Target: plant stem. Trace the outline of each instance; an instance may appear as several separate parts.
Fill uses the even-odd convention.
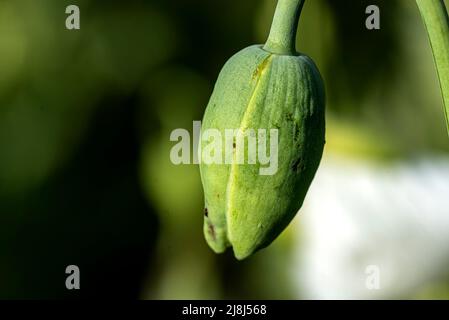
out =
[[[440,84],[443,100],[447,129],[449,135],[449,20],[447,11],[443,0],[416,0],[419,9],[423,20],[426,27],[432,49]]]
[[[275,54],[286,55],[293,55],[297,54],[296,47],[296,37],[300,14],[305,0],[278,0],[278,2],[268,39],[263,49]]]

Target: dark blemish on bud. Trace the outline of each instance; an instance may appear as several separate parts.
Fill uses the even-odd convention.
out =
[[[206,207],[204,210],[204,214],[207,218],[208,216],[208,210]]]
[[[299,140],[300,132],[300,127],[299,123],[295,121],[294,124],[294,130],[293,128],[294,132],[293,134],[294,136],[294,140],[297,141]]]
[[[233,143],[233,147],[235,150],[236,146],[236,143],[234,141]]]
[[[214,242],[216,240],[216,236],[214,226],[212,224],[208,223],[208,232]]]
[[[303,162],[301,157],[300,157],[294,161],[291,167],[292,170],[297,173],[305,170],[305,164]]]
[[[220,198],[220,194],[217,194],[217,198],[219,199]]]
[[[291,112],[288,112],[286,115],[286,119],[289,121],[293,121],[294,120],[293,115]]]

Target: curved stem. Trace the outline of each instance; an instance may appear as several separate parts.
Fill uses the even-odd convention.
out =
[[[264,47],[264,49],[275,54],[286,55],[296,55],[296,35],[301,11],[305,0],[278,0],[278,2],[268,39]]]
[[[439,79],[442,93],[447,129],[449,135],[449,17],[443,0],[416,0],[419,9],[423,20],[426,27],[432,49],[433,54]]]

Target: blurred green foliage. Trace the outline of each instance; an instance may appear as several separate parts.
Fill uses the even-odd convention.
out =
[[[248,45],[265,42],[276,0],[109,1],[79,0],[0,0],[0,298],[138,297],[148,298],[294,298],[288,271],[293,235],[289,229],[269,248],[244,262],[236,262],[230,253],[218,257],[210,251],[202,238],[202,192],[197,166],[174,166],[169,159],[169,133],[176,128],[191,129],[193,120],[200,120],[219,71],[230,56]],[[413,1],[367,0],[315,0],[306,2],[299,28],[298,49],[314,58],[326,83],[329,130],[327,136],[334,151],[344,153],[351,149],[370,157],[392,160],[421,152],[438,153],[449,150],[435,71],[425,32]],[[70,292],[65,289],[65,265],[80,265],[82,291]],[[368,31],[365,27],[365,7],[376,3],[381,9],[381,31]],[[76,3],[81,9],[81,31],[65,30],[65,7]]]

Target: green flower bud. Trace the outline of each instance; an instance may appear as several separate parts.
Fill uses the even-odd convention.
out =
[[[324,86],[317,67],[309,57],[295,50],[296,29],[304,0],[279,0],[269,38],[265,45],[254,45],[242,50],[231,58],[222,69],[205,112],[202,125],[202,134],[213,129],[225,138],[230,129],[240,130],[244,139],[243,149],[239,151],[239,136],[232,141],[232,151],[228,152],[229,143],[223,142],[218,153],[222,155],[223,163],[212,163],[207,159],[211,141],[203,138],[200,150],[200,169],[205,197],[204,233],[208,244],[217,254],[232,246],[237,259],[244,259],[256,251],[270,244],[287,226],[300,208],[320,162],[324,146],[325,126],[324,114],[325,106]],[[270,172],[260,158],[260,147],[276,155],[276,167]],[[250,148],[250,141],[255,141],[258,149],[256,162],[250,155],[255,153]],[[244,164],[236,161],[243,150],[246,158]],[[225,162],[226,154],[232,158],[232,163]]]

